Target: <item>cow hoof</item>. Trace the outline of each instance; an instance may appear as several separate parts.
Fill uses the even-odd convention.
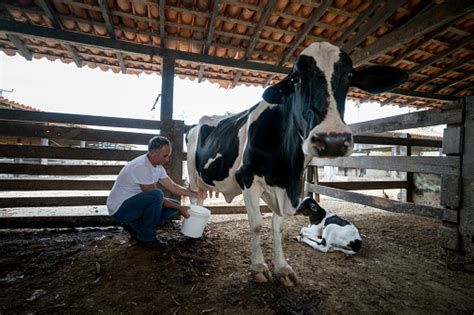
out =
[[[265,283],[271,281],[272,277],[271,273],[265,263],[254,267],[252,271],[253,278],[254,278],[256,282],[263,283]]]
[[[293,287],[297,286],[300,281],[299,280],[296,274],[289,265],[275,272],[275,275],[279,282],[283,284],[286,287]]]

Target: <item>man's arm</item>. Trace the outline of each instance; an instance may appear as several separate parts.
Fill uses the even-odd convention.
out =
[[[190,206],[183,206],[170,201],[165,198],[162,205],[168,208],[172,208],[178,210],[183,217],[185,218],[189,218],[190,216],[189,211],[188,213],[189,207]]]
[[[162,178],[159,182],[162,186],[173,194],[178,195],[183,195],[187,196],[191,198],[204,199],[207,197],[207,193],[205,191],[201,191],[195,192],[176,183],[169,177]]]

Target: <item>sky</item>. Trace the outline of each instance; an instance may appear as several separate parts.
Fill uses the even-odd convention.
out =
[[[161,91],[161,77],[156,74],[126,75],[109,71],[105,72],[98,68],[92,69],[86,66],[79,68],[73,63],[65,64],[60,61],[50,61],[44,58],[29,61],[18,55],[11,57],[0,51],[0,89],[7,90],[13,89],[13,92],[3,92],[3,97],[44,111],[53,112],[147,119],[159,119],[160,104],[156,104],[156,109],[151,110],[156,97]],[[221,115],[243,111],[260,101],[264,89],[260,87],[251,87],[241,86],[228,90],[207,82],[200,83],[175,77],[174,90],[174,106],[173,119],[184,120],[187,125],[196,123],[202,115]],[[394,106],[380,106],[376,103],[363,103],[358,110],[353,101],[347,101],[345,119],[347,123],[353,123],[407,113],[410,109]]]

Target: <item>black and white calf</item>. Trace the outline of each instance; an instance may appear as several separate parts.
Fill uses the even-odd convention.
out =
[[[307,244],[314,248],[323,252],[334,251],[341,251],[348,255],[352,255],[359,251],[362,245],[362,240],[357,229],[353,224],[333,213],[322,208],[313,198],[307,197],[300,204],[296,210],[295,214],[302,214],[309,217],[310,224],[306,227],[302,228],[296,240]]]
[[[295,273],[284,257],[281,232],[283,218],[293,215],[299,203],[304,167],[311,157],[333,157],[350,155],[353,145],[353,138],[350,130],[343,120],[346,94],[351,85],[372,93],[378,93],[395,87],[407,80],[407,73],[394,67],[376,66],[357,71],[353,69],[350,57],[334,45],[323,42],[310,44],[297,58],[292,70],[285,79],[265,90],[262,101],[245,111],[226,117],[205,117],[187,133],[187,160],[191,190],[211,190],[221,192],[229,204],[236,195],[242,194],[248,214],[251,236],[251,269],[256,281],[269,281],[272,277],[260,247],[260,234],[262,227],[262,217],[259,203],[260,197],[274,213],[272,218],[273,240],[273,265],[276,276],[286,286],[294,286],[298,280]]]

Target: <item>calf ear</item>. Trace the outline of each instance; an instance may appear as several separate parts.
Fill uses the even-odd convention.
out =
[[[269,87],[264,91],[263,96],[262,96],[265,101],[271,104],[280,104],[284,103],[285,99],[290,93],[294,91],[294,87],[292,82],[291,81],[290,76],[288,76],[282,81],[274,85]]]
[[[398,86],[407,81],[408,77],[408,73],[405,71],[398,68],[386,66],[372,66],[361,70],[354,72],[351,80],[351,86],[359,88],[365,91],[370,93],[375,94],[387,91],[392,89]]]

